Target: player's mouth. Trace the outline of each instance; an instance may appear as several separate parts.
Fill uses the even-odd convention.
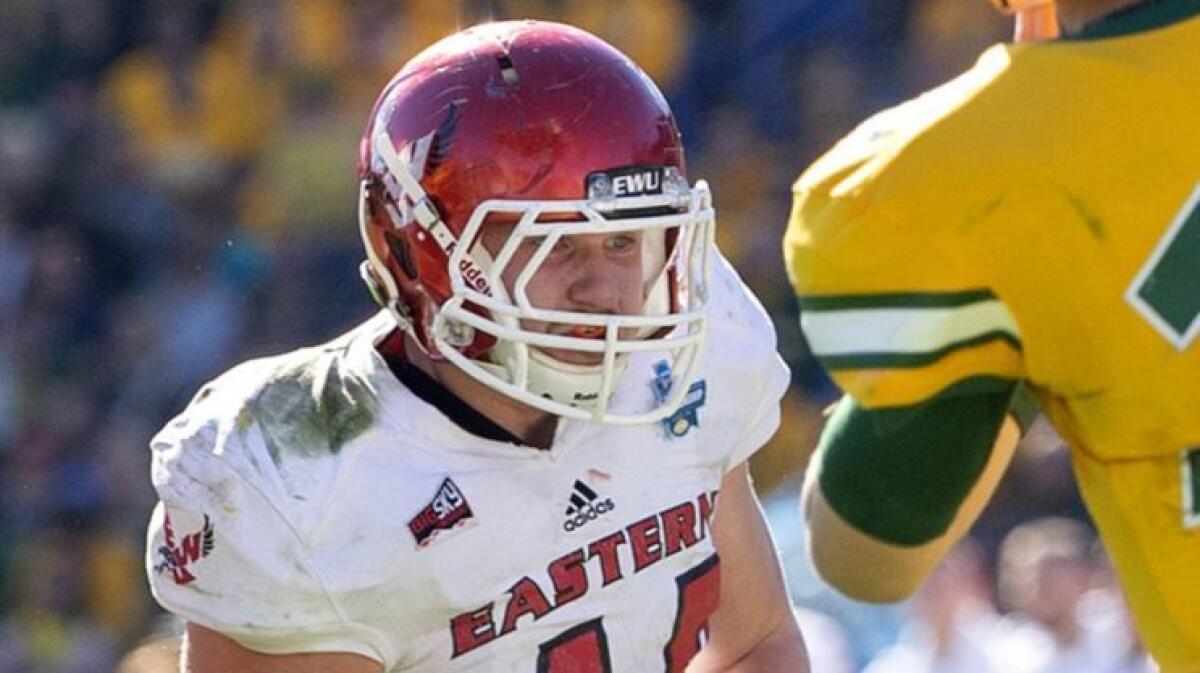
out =
[[[567,330],[566,335],[574,338],[593,339],[604,339],[606,332],[606,328],[602,326],[590,325],[576,325]]]
[[[543,352],[553,358],[565,363],[575,365],[592,366],[600,364],[604,359],[604,354],[599,352],[590,352],[571,349],[543,348]],[[607,327],[592,325],[556,325],[550,329],[553,334],[566,337],[599,341],[605,338],[607,331]]]

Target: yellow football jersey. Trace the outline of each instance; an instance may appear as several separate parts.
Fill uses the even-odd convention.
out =
[[[864,407],[908,406],[927,400],[954,383],[979,376],[1026,380],[1072,451],[1084,496],[1111,551],[1147,644],[1166,671],[1200,671],[1200,473],[1200,372],[1200,21],[1200,1],[1161,0],[1105,20],[1074,39],[1048,43],[994,46],[959,79],[867,121],[803,174],[795,186],[795,205],[784,245],[790,275],[802,307],[802,323],[813,352],[842,387]]]

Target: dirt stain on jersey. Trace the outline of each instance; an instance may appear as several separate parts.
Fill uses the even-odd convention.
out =
[[[246,404],[237,419],[237,429],[243,433],[256,425],[262,433],[273,461],[278,467],[285,452],[309,458],[339,453],[344,445],[365,431],[375,419],[378,401],[375,391],[368,381],[344,370],[341,349],[305,349],[282,359],[259,390]]]
[[[1064,199],[1076,212],[1080,220],[1087,228],[1090,234],[1098,241],[1104,241],[1106,237],[1105,227],[1103,222],[1084,202],[1081,198],[1059,186],[1059,190]]]
[[[984,203],[975,204],[966,212],[960,225],[960,230],[965,233],[975,228],[975,226],[985,221],[989,218],[1003,205],[1004,198],[1002,195]]]

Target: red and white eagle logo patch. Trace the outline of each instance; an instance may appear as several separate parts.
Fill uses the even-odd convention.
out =
[[[190,583],[196,579],[195,575],[189,570],[188,566],[209,555],[214,547],[214,528],[208,516],[204,515],[201,530],[185,535],[177,545],[169,513],[164,518],[163,528],[165,544],[158,548],[159,562],[154,565],[154,570],[160,574],[170,572],[175,583],[179,585]]]

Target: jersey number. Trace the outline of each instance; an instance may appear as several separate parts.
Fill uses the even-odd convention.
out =
[[[600,618],[596,618],[565,631],[540,646],[536,673],[608,673],[612,671],[606,635]]]
[[[1200,332],[1200,186],[1198,186],[1162,237],[1126,292],[1126,298],[1152,326],[1179,350],[1185,350]]]
[[[664,649],[665,673],[682,673],[690,661],[699,651],[707,635],[707,618],[716,607],[719,594],[718,557],[714,554],[700,564],[677,577],[678,604],[672,636]],[[608,673],[612,671],[606,633],[600,617],[573,627],[539,646],[537,673]]]
[[[1200,447],[1198,447],[1181,453],[1182,484],[1184,528],[1195,528],[1200,527]]]

